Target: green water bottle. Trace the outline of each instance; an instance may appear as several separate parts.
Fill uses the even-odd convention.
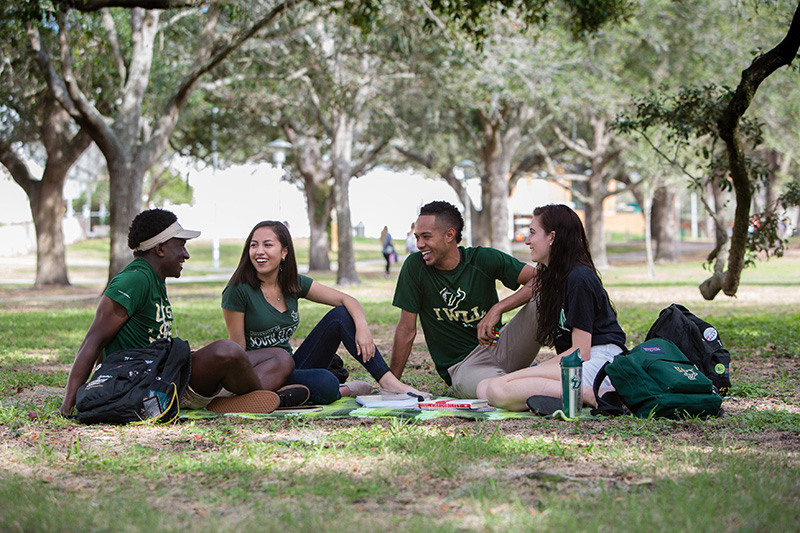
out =
[[[562,358],[560,362],[561,370],[562,396],[562,410],[567,417],[574,418],[580,415],[582,408],[582,360],[580,356],[580,350],[576,349],[573,353]]]

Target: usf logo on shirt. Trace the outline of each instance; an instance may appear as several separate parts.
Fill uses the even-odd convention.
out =
[[[463,301],[467,294],[459,287],[454,295],[447,287],[441,289],[439,293],[448,308],[453,308],[457,307],[460,302]]]
[[[437,320],[443,321],[444,320],[456,322],[462,322],[463,327],[474,327],[473,324],[481,320],[486,313],[485,311],[480,311],[478,305],[469,310],[459,310],[455,308],[466,298],[466,292],[459,287],[455,293],[444,287],[439,293],[447,307],[441,308],[433,308],[433,312],[435,313]]]
[[[164,303],[163,301],[155,303],[156,312],[155,313],[155,321],[160,324],[158,333],[153,337],[154,332],[152,328],[148,328],[149,341],[152,342],[158,339],[165,338],[171,338],[172,334],[173,318],[173,313],[171,305],[169,302]]]

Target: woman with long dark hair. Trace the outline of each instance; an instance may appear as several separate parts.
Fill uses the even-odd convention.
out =
[[[492,405],[515,411],[526,410],[530,405],[529,398],[534,397],[533,401],[549,407],[561,403],[547,400],[561,398],[560,359],[578,349],[583,362],[583,397],[586,404],[595,405],[592,389],[593,382],[600,368],[623,350],[627,338],[617,321],[617,316],[593,262],[583,224],[575,212],[566,205],[551,204],[534,209],[529,235],[525,241],[531,251],[531,258],[537,265],[537,275],[533,279],[533,294],[538,295],[538,307],[536,339],[541,345],[555,347],[558,356],[536,365],[502,376],[482,381],[478,387],[478,396],[489,400]],[[610,390],[610,382],[605,380],[600,390],[601,395]]]
[[[422,393],[403,383],[392,374],[374,343],[362,306],[351,296],[299,274],[292,240],[288,229],[283,223],[275,221],[262,221],[252,229],[246,241],[238,266],[223,292],[222,301],[223,313],[230,338],[249,351],[271,349],[279,349],[292,354],[296,370],[288,377],[287,384],[304,384],[310,391],[312,404],[328,404],[343,396],[356,396],[370,393],[372,387],[364,382],[355,381],[342,384],[328,369],[341,343],[349,353],[362,364],[382,388],[399,392]],[[299,325],[298,298],[303,298],[333,307],[314,328],[293,354],[289,341]]]

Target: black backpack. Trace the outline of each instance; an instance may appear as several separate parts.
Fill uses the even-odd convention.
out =
[[[729,371],[731,357],[729,352],[723,346],[717,330],[710,324],[694,315],[685,307],[679,304],[672,304],[660,312],[658,319],[654,322],[645,339],[662,338],[672,341],[703,374],[710,379],[720,395],[726,395],[731,385]]]
[[[180,399],[188,384],[191,371],[191,352],[188,343],[180,338],[156,340],[145,348],[121,350],[108,355],[96,369],[90,381],[79,388],[76,399],[77,419],[84,424],[102,423],[123,424],[136,421],[153,420],[163,422],[174,420],[180,411]]]

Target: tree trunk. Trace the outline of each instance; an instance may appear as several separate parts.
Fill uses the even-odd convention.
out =
[[[655,193],[653,200],[652,228],[657,244],[655,257],[655,261],[660,264],[677,262],[678,256],[675,236],[677,228],[675,212],[675,191],[670,187],[660,187]]]
[[[583,201],[586,216],[584,223],[594,262],[598,268],[606,267],[608,263],[604,230],[603,203],[606,198],[617,193],[608,191],[614,175],[618,175],[619,160],[622,148],[615,145],[616,136],[608,127],[605,119],[599,116],[591,116],[592,136],[591,142],[583,139],[573,139],[564,134],[558,127],[554,127],[554,131],[561,142],[569,149],[588,161],[590,171],[588,178],[582,186],[579,181],[573,194]]]
[[[63,199],[63,186],[66,175],[66,169],[59,169],[60,177],[42,181],[35,201],[31,198],[31,209],[36,230],[37,248],[37,266],[35,287],[52,286],[70,286],[66,266],[63,227],[64,204]]]
[[[472,214],[472,238],[473,246],[491,246],[490,226],[491,228],[489,201],[488,202],[489,193],[488,189],[482,189],[482,195],[484,203],[482,210],[473,209]]]
[[[608,266],[608,262],[604,232],[604,225],[602,201],[585,204],[585,216],[587,235],[593,260],[597,268],[604,268]]]
[[[143,173],[138,175],[134,171],[131,166],[122,162],[110,160],[107,154],[109,177],[110,260],[108,282],[121,271],[133,258],[132,250],[128,247],[128,229],[133,219],[141,210],[141,201],[143,178]]]
[[[337,277],[337,285],[351,285],[360,283],[355,265],[351,216],[349,201],[349,187],[350,177],[347,173],[339,176],[335,187],[337,220],[337,233],[339,246],[337,257],[338,262]]]
[[[42,121],[40,126],[41,136],[47,155],[47,160],[41,180],[35,179],[22,159],[6,143],[0,143],[0,161],[8,170],[14,180],[27,194],[36,232],[37,246],[37,268],[34,287],[70,285],[66,265],[63,226],[64,205],[63,200],[63,188],[69,169],[92,142],[89,136],[83,129],[74,135],[70,132],[71,121],[68,114],[54,100],[49,91],[40,101],[38,113]]]
[[[309,248],[309,271],[329,271],[331,267],[329,254],[330,242],[328,235],[328,229],[330,221],[331,207],[331,192],[326,186],[322,187],[307,179],[304,188],[308,205],[307,207],[310,231]]]
[[[352,145],[354,141],[355,121],[343,111],[335,122],[333,145],[332,167],[335,184],[335,201],[336,205],[338,246],[337,258],[338,262],[337,281],[338,285],[351,285],[360,283],[355,265],[351,216],[349,201],[349,184],[351,179],[352,161]]]
[[[719,136],[725,143],[728,156],[728,167],[736,198],[735,218],[731,236],[727,270],[722,285],[722,291],[729,296],[735,296],[738,288],[745,262],[752,196],[751,181],[748,171],[739,127],[741,118],[749,107],[761,83],[778,69],[790,64],[795,59],[800,48],[800,4],[798,4],[790,26],[784,39],[774,48],[756,58],[750,66],[745,70],[733,96],[729,101],[718,122]]]
[[[34,287],[53,286],[70,286],[66,265],[62,225],[63,213],[62,191],[68,167],[59,166],[59,173],[54,170],[55,165],[49,161],[42,181],[33,178],[24,162],[14,153],[8,145],[0,145],[0,161],[9,171],[15,181],[27,194],[36,232],[37,250],[37,267]]]
[[[491,246],[506,253],[511,253],[509,201],[510,191],[509,181],[511,173],[511,161],[521,143],[523,127],[533,118],[533,109],[523,104],[503,101],[496,112],[489,114],[480,113],[482,133],[482,144],[480,148],[487,175],[486,180],[482,180],[482,186],[486,187],[488,180],[489,196],[483,204],[484,210],[489,206]]]
[[[306,201],[310,232],[309,247],[309,271],[331,271],[330,255],[330,239],[328,233],[334,196],[333,188],[327,183],[332,173],[332,164],[323,160],[322,155],[323,149],[327,149],[319,138],[299,134],[291,123],[285,122],[282,128],[292,146],[292,151],[297,156],[293,171],[301,176]]]
[[[645,194],[641,200],[645,226],[645,243],[646,265],[647,273],[649,279],[654,279],[655,275],[654,260],[652,246],[652,230],[651,230],[653,218],[653,200],[651,194]]]
[[[717,183],[713,183],[709,186],[714,205],[714,212],[709,212],[716,245],[707,257],[708,263],[713,262],[713,275],[701,283],[699,287],[702,296],[707,300],[713,300],[723,287],[725,276],[725,266],[729,258],[730,242],[727,233],[727,218],[725,214],[725,201],[722,196],[728,194],[722,190]],[[711,206],[706,202],[707,209]]]
[[[509,237],[509,219],[508,196],[508,174],[503,174],[502,169],[498,169],[494,172],[489,172],[491,201],[490,202],[491,208],[491,246],[506,253],[511,253],[511,240]]]
[[[217,38],[217,23],[223,7],[212,5],[206,12],[205,24],[198,37],[198,47],[192,67],[185,73],[176,73],[177,84],[160,113],[148,118],[143,116],[144,100],[148,86],[160,11],[137,8],[130,9],[130,50],[128,56],[116,55],[117,64],[126,66],[119,82],[121,90],[117,98],[116,117],[105,117],[86,96],[77,82],[72,63],[75,51],[69,48],[68,33],[71,27],[79,28],[81,24],[73,24],[67,20],[67,11],[61,10],[58,14],[61,72],[57,74],[36,30],[30,30],[31,44],[49,88],[77,123],[89,133],[106,158],[110,182],[110,212],[111,240],[109,280],[131,260],[132,254],[127,245],[127,231],[131,222],[140,209],[143,180],[146,172],[162,154],[175,127],[180,111],[189,99],[200,78],[212,69],[255,34],[301,2],[289,0],[276,6],[249,27],[227,36],[223,42]]]

